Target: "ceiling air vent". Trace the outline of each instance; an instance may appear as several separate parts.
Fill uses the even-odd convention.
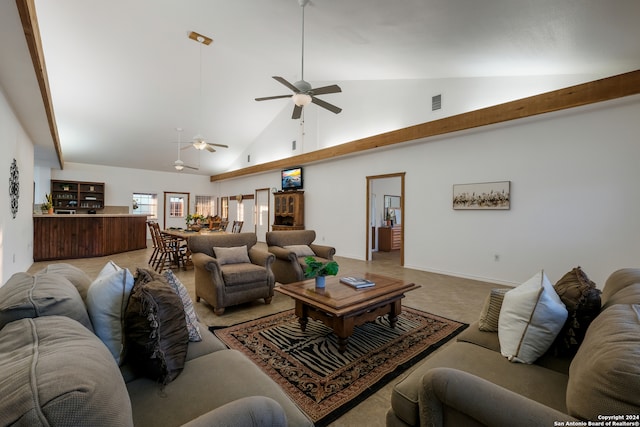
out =
[[[433,96],[432,99],[432,111],[438,110],[441,109],[442,105],[442,96],[440,93],[439,95]]]

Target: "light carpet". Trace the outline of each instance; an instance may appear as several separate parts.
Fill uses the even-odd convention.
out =
[[[325,426],[371,395],[382,386],[466,328],[466,324],[404,306],[395,328],[391,328],[386,316],[356,328],[348,343],[346,351],[339,354],[336,335],[320,321],[309,320],[306,331],[302,332],[293,309],[222,329],[212,329],[215,334],[231,348],[239,350],[245,354],[282,387],[285,391],[314,422],[319,427]]]

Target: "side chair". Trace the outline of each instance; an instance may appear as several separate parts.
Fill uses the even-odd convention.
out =
[[[212,233],[203,235],[196,235],[189,238],[188,245],[191,252],[195,273],[195,287],[196,303],[202,298],[213,307],[214,313],[219,316],[223,314],[226,307],[256,300],[262,298],[266,304],[270,304],[274,293],[275,280],[271,267],[274,260],[274,255],[254,247],[257,242],[257,237],[255,233],[234,233],[228,234]]]

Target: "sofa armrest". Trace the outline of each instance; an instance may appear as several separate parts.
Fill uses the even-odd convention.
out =
[[[308,246],[313,250],[316,255],[316,256],[324,258],[329,260],[333,260],[333,256],[334,256],[336,251],[334,247],[327,246],[323,245],[311,244]]]
[[[463,371],[449,368],[432,368],[422,377],[422,386],[419,391],[420,425],[439,426],[444,426],[447,420],[456,420],[449,425],[455,425],[463,420],[466,425],[486,425],[511,427],[515,425],[540,426],[553,426],[555,421],[579,420],[476,376]]]
[[[277,259],[294,262],[297,258],[293,252],[289,250],[279,246],[269,246],[268,251],[274,255]]]
[[[246,427],[287,427],[287,421],[285,413],[281,406],[274,400],[270,398],[261,396],[253,396],[236,400],[208,412],[183,425],[183,427],[216,427],[223,426]]]
[[[250,248],[248,252],[249,257],[252,263],[266,268],[270,267],[274,261],[275,257],[272,253],[257,249],[258,248]]]

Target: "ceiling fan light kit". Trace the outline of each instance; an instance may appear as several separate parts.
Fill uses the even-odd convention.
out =
[[[256,101],[261,101],[284,98],[291,98],[295,105],[292,115],[293,120],[301,118],[303,107],[313,103],[336,114],[340,113],[342,109],[316,97],[316,95],[336,93],[341,92],[341,88],[337,85],[331,85],[313,89],[311,85],[304,80],[304,8],[309,2],[309,0],[298,0],[299,5],[302,7],[302,36],[301,75],[301,80],[292,84],[282,77],[276,75],[272,77],[295,93],[292,95],[279,95],[267,97],[255,98]]]

